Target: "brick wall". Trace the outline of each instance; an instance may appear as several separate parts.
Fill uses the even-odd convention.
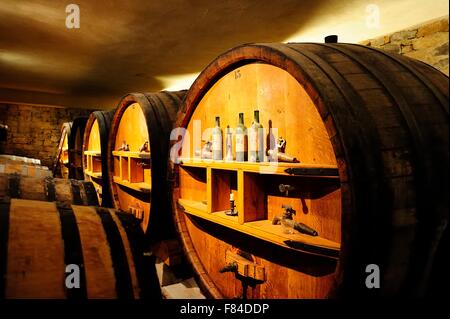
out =
[[[449,76],[449,15],[441,18],[437,19],[387,35],[361,42],[362,44],[382,49],[391,52],[397,53],[417,59],[431,65]]]
[[[60,137],[60,130],[63,123],[69,121],[78,116],[88,116],[92,110],[38,106],[5,104],[0,103],[0,124],[6,124],[9,128],[7,142],[0,142],[0,153],[17,155],[40,159],[42,164],[51,168],[53,163]]]

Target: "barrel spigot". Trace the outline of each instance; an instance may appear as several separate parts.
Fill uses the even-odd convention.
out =
[[[238,266],[236,262],[233,262],[226,264],[224,267],[219,270],[220,273],[231,272],[232,272],[236,273],[238,269]]]

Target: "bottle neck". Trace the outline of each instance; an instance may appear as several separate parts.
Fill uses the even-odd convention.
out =
[[[215,122],[216,127],[220,127],[220,118],[218,117],[216,117]]]
[[[244,124],[244,120],[243,113],[240,113],[239,116],[239,124],[242,125]]]
[[[259,123],[259,111],[255,111],[254,116],[254,121],[255,123]]]

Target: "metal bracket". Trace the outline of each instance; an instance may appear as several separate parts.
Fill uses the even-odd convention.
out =
[[[256,264],[252,261],[247,259],[236,253],[231,251],[226,251],[226,263],[230,265],[235,265],[236,269],[235,273],[245,277],[251,278],[260,281],[266,281],[265,274],[265,270],[264,266]]]

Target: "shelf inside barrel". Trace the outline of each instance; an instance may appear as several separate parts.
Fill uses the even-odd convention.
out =
[[[84,171],[86,175],[96,178],[100,178],[102,177],[102,173],[100,172],[93,172],[89,170],[85,169],[85,171]]]
[[[112,152],[113,156],[117,156],[133,158],[148,159],[150,159],[150,153],[146,152],[142,152],[126,151],[114,151]]]
[[[100,156],[101,156],[101,152],[100,151],[90,150],[86,150],[85,152],[84,150],[84,155],[88,155],[97,157]]]
[[[180,158],[180,165],[188,167],[209,167],[214,169],[233,170],[241,170],[247,172],[266,174],[301,176],[338,179],[339,175],[337,166],[332,165],[297,163],[275,162],[245,162],[229,161],[205,159],[192,159]]]
[[[151,191],[151,185],[148,183],[142,182],[130,183],[129,181],[120,179],[118,176],[114,176],[113,179],[115,183],[120,185],[137,191],[146,193],[150,193]]]
[[[237,216],[227,216],[224,211],[209,213],[207,211],[207,205],[197,201],[183,199],[179,199],[178,203],[187,214],[195,216],[223,226],[246,234],[275,244],[282,247],[301,251],[307,253],[323,256],[335,259],[339,257],[340,244],[336,242],[317,236],[311,236],[299,233],[295,234],[284,234],[280,225],[272,225],[271,220],[261,220],[243,223],[239,225]]]

